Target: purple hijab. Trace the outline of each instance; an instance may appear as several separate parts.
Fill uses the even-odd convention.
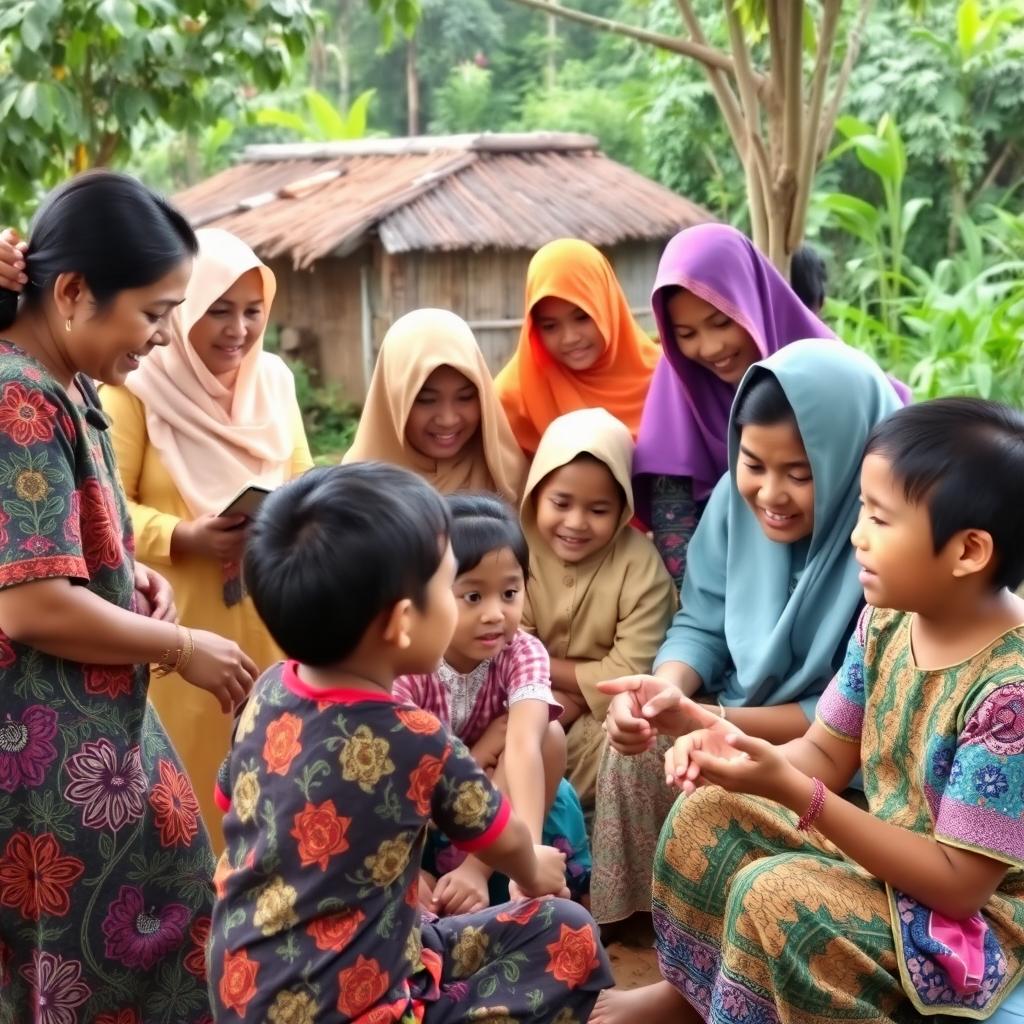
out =
[[[815,338],[837,340],[835,334],[803,304],[786,281],[745,235],[730,226],[710,223],[687,228],[669,241],[661,258],[652,295],[652,305],[664,355],[656,367],[643,411],[634,459],[634,478],[661,475],[691,477],[696,500],[705,500],[728,466],[728,419],[736,388],[681,354],[668,320],[664,290],[673,286],[684,287],[732,318],[750,334],[763,360],[794,341]],[[638,516],[646,522],[649,515],[650,480],[635,480]],[[895,388],[905,402],[910,394],[902,384]]]

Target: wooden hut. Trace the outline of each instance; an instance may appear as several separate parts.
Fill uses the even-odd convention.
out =
[[[175,197],[196,227],[217,226],[241,236],[275,271],[279,287],[272,315],[283,347],[307,358],[356,402],[363,399],[381,339],[390,324],[405,312],[425,305],[451,309],[469,321],[493,371],[499,370],[514,346],[522,319],[525,274],[530,257],[542,244],[560,237],[578,237],[599,246],[612,261],[635,312],[649,325],[649,293],[661,247],[679,229],[711,218],[705,210],[602,154],[594,137],[582,135],[533,133],[370,139],[339,143],[250,146],[239,163]]]

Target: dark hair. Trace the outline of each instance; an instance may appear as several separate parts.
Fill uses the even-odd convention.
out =
[[[510,549],[523,570],[524,578],[529,574],[529,553],[527,543],[514,510],[505,502],[490,493],[459,493],[448,497],[448,505],[452,516],[451,541],[457,564],[457,574],[461,575],[475,568],[488,553],[506,548]]]
[[[788,420],[796,421],[795,413],[777,377],[769,371],[759,368],[749,385],[745,387],[738,401],[734,419],[737,429],[748,425],[768,427],[776,425]]]
[[[315,667],[331,666],[352,653],[375,618],[405,598],[423,608],[427,585],[440,566],[451,525],[447,504],[424,480],[407,470],[376,462],[313,469],[278,489],[265,500],[250,529],[244,559],[244,579],[259,614],[276,642],[288,656]]]
[[[995,589],[1017,587],[1024,578],[1024,532],[1019,521],[1024,501],[1024,414],[1013,408],[977,398],[953,397],[938,399],[900,409],[875,427],[867,442],[865,454],[878,454],[888,461],[910,504],[925,503],[930,517],[934,549],[938,554],[958,531],[972,528],[988,532],[993,538],[996,565],[992,582]]]
[[[80,272],[101,307],[120,291],[152,285],[185,259],[198,253],[198,242],[186,218],[160,196],[130,176],[101,170],[83,173],[53,190],[45,199],[31,225],[25,263],[28,280],[22,292],[22,302],[27,308],[40,305],[60,273]],[[0,288],[0,330],[14,323],[18,307],[18,293]]]
[[[813,312],[817,314],[825,302],[828,277],[825,262],[815,249],[806,244],[797,248],[791,256],[790,283],[793,290],[804,304]]]

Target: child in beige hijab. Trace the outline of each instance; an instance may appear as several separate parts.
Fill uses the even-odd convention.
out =
[[[236,641],[262,671],[282,656],[241,588],[238,565],[245,538],[244,519],[218,515],[238,492],[253,482],[270,490],[312,466],[291,372],[282,359],[263,350],[263,336],[276,287],[274,275],[242,240],[218,228],[197,231],[200,248],[179,317],[173,318],[170,343],[151,352],[123,387],[102,387],[101,401],[112,422],[112,439],[133,522],[139,560],[158,567],[172,584],[182,624],[217,632]],[[220,813],[212,799],[216,773],[228,749],[232,722],[209,696],[186,685],[174,674],[153,681],[149,695],[187,769],[216,850],[222,847]]]
[[[393,324],[383,339],[356,436],[344,463],[377,460],[404,467],[422,476],[444,495],[463,490],[490,491],[513,503],[518,500],[526,465],[495,392],[493,381],[474,335],[465,320],[446,310],[421,308],[403,316]]]
[[[550,654],[555,697],[566,708],[561,720],[568,728],[568,775],[585,807],[593,805],[597,769],[604,740],[602,726],[609,699],[597,691],[597,683],[622,676],[649,672],[676,605],[673,583],[650,540],[629,526],[634,514],[631,478],[633,444],[627,427],[603,408],[571,412],[552,421],[543,435],[528,477],[520,514],[530,549],[530,575],[522,626],[539,636]]]

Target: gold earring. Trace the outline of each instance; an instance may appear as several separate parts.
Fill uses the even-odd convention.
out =
[[[65,328],[66,332],[70,333],[72,329],[72,318],[68,318],[65,322]]]

